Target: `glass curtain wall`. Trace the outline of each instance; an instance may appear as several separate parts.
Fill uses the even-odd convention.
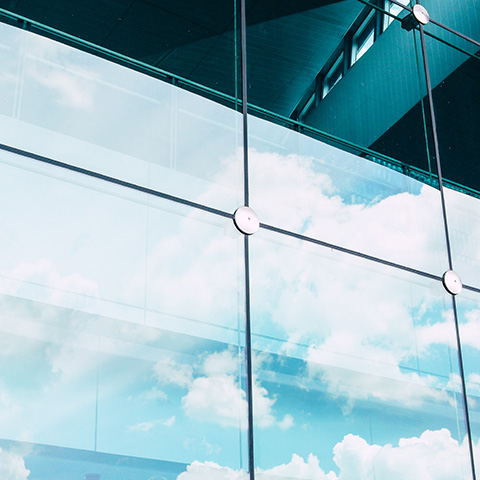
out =
[[[0,477],[24,480],[135,478],[139,480],[362,480],[420,478],[435,480],[473,480],[471,448],[479,454],[478,294],[477,197],[463,193],[477,191],[475,167],[479,45],[462,39],[432,22],[425,26],[428,75],[418,25],[408,29],[409,2],[363,0],[278,2],[259,1],[216,8],[212,1],[178,15],[175,6],[154,1],[124,13],[128,22],[116,24],[94,55],[37,34],[41,25],[22,21],[23,29],[0,23],[1,132],[0,151],[3,259],[0,268]],[[479,40],[478,15],[462,4],[454,18],[446,5],[424,1],[432,19]],[[250,236],[240,233],[231,219],[237,208],[246,204],[258,214],[261,228]],[[122,28],[151,25],[161,9],[156,25],[165,26],[148,46],[147,37],[123,46]],[[465,285],[455,300],[441,284],[450,259]],[[438,151],[444,178],[458,189],[444,189],[446,217],[439,188]],[[102,46],[131,57],[134,68],[126,68],[124,56],[108,62]],[[429,80],[433,91],[434,123],[428,99]],[[138,58],[152,66],[148,76],[139,66]],[[72,30],[82,41],[92,33]]]

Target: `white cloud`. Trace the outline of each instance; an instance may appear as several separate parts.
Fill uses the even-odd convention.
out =
[[[240,388],[236,379],[233,375],[218,374],[211,376],[204,376],[196,378],[191,385],[187,394],[182,398],[182,404],[186,414],[198,421],[205,421],[219,424],[223,426],[246,428],[246,421],[247,405],[245,391]],[[276,399],[269,396],[269,392],[254,378],[253,388],[254,422],[260,428],[278,426],[282,429],[287,429],[293,426],[294,422],[293,417],[287,414],[281,419],[277,419],[274,413],[274,406]]]
[[[244,391],[239,388],[233,376],[227,375],[218,375],[210,377],[200,377],[195,379],[190,387],[188,392],[182,399],[182,405],[187,415],[196,420],[217,423],[224,427],[229,426],[238,428],[241,424],[245,422],[244,418],[247,410],[247,405]]]
[[[219,445],[209,443],[205,436],[200,436],[198,435],[194,437],[189,437],[184,440],[183,445],[186,450],[199,452],[199,450],[202,454],[205,452],[210,455],[215,454],[216,455],[220,453],[221,449]]]
[[[463,345],[467,345],[476,349],[480,351],[480,310],[476,309],[469,311],[465,313],[465,322],[460,324],[460,337]]]
[[[453,438],[447,428],[436,431],[426,431],[419,437],[400,439],[398,446],[386,445],[369,445],[363,438],[350,434],[334,447],[334,460],[340,470],[339,480],[356,480],[360,478],[364,480],[373,480],[377,478],[387,478],[391,480],[403,480],[407,478],[420,478],[424,480],[454,480],[470,478],[469,470],[468,451],[466,443],[460,444]]]
[[[78,75],[78,72],[72,72],[52,69],[50,70],[43,70],[43,74],[37,78],[43,85],[57,92],[58,97],[57,101],[62,104],[69,107],[74,107],[87,110],[91,109],[94,104],[95,85],[93,81]]]
[[[319,377],[327,386],[328,391],[335,397],[343,396],[348,399],[346,413],[353,407],[353,400],[364,399],[374,399],[386,402],[398,403],[412,407],[420,405],[426,401],[433,401],[437,403],[450,403],[452,400],[436,377],[432,375],[420,375],[414,372],[404,374],[399,367],[400,358],[390,351],[381,346],[359,343],[358,336],[349,332],[337,332],[328,338],[321,347],[311,346],[308,350],[307,362],[309,374],[314,377]]]
[[[74,272],[63,275],[50,260],[40,259],[34,262],[23,262],[11,270],[2,272],[2,278],[0,282],[0,292],[52,304],[80,310],[84,310],[91,304],[92,299],[100,297],[98,285],[95,281],[85,277],[78,272]]]
[[[439,273],[446,261],[444,233],[442,229],[440,199],[438,191],[390,170],[297,134],[283,131],[287,136],[298,135],[298,141],[303,143],[304,151],[314,152],[314,155],[301,155],[296,153],[282,154],[274,152],[261,152],[252,147],[249,151],[250,203],[262,222],[311,236],[315,238],[403,264],[433,272]],[[236,164],[233,157],[225,170],[219,173],[216,181],[229,184],[236,174]],[[213,189],[200,199],[210,204],[217,192]],[[352,203],[351,196],[362,199],[364,203]],[[388,177],[389,183],[383,185],[382,175]],[[375,169],[377,181],[369,178]],[[376,192],[377,197],[373,197],[369,190]],[[409,193],[415,189],[420,193]]]
[[[186,364],[179,364],[169,357],[165,357],[158,361],[153,367],[153,373],[158,382],[162,384],[169,384],[176,385],[180,387],[188,387],[193,382],[193,366]]]
[[[56,94],[56,101],[62,105],[86,110],[90,110],[93,106],[97,87],[96,82],[98,75],[93,69],[85,68],[79,64],[75,51],[48,39],[42,39],[35,42],[33,49],[37,61],[27,63],[27,74],[35,81]]]
[[[286,414],[281,421],[278,422],[279,427],[283,430],[286,430],[294,426],[294,419],[292,415],[288,414]]]
[[[336,476],[333,472],[325,473],[320,467],[318,458],[312,454],[309,455],[307,461],[297,454],[293,454],[291,461],[287,464],[283,464],[264,471],[260,470],[257,471],[255,476],[260,480],[272,480],[280,478],[287,480],[291,479],[326,480],[337,480]]]
[[[225,376],[223,375],[231,376],[236,374],[239,370],[239,356],[227,349],[219,353],[215,352],[207,356],[203,361],[201,370],[203,371],[204,375],[208,377],[217,376]]]
[[[50,351],[51,370],[53,374],[57,375],[62,382],[78,382],[80,377],[95,371],[99,364],[98,354],[93,350],[78,347],[77,345],[73,346],[68,344],[64,344],[59,348],[54,349]],[[99,343],[97,342],[92,345],[88,345],[89,348],[95,347]],[[66,337],[64,340],[67,341]]]
[[[331,471],[327,473],[321,468],[317,455],[309,454],[307,461],[297,454],[293,454],[290,462],[265,470],[257,469],[255,476],[260,480],[271,480],[278,478],[289,480],[299,479],[318,480],[376,480],[380,479],[403,480],[410,478],[420,478],[424,480],[469,480],[471,476],[467,442],[460,443],[452,438],[447,428],[435,431],[426,430],[420,437],[401,438],[396,446],[390,444],[382,445],[371,445],[359,435],[348,434],[333,449],[333,459],[337,467],[338,473]],[[178,476],[176,480],[237,480],[246,478],[246,473],[242,470],[236,470],[210,462],[200,462],[196,461],[187,467],[187,471]]]
[[[166,393],[163,391],[155,387],[154,387],[150,390],[146,391],[139,395],[142,400],[149,401],[157,401],[164,402],[168,398]]]
[[[127,427],[127,431],[132,431],[147,432],[151,430],[157,423],[158,422],[154,421],[152,422],[141,422],[136,424],[132,426]]]
[[[478,280],[480,272],[480,242],[479,199],[462,193],[457,191],[446,188],[444,191],[446,202],[449,226],[450,240],[454,256],[455,269],[459,274],[463,283],[478,286]]]
[[[238,380],[239,356],[231,350],[225,350],[219,353],[210,354],[204,359],[200,370],[203,375],[196,377],[190,386],[188,393],[182,398],[182,405],[187,415],[198,420],[217,423],[223,426],[246,428],[246,422],[247,404],[245,391],[240,388]],[[261,428],[271,427],[277,425],[285,429],[293,425],[293,418],[289,415],[282,420],[277,420],[274,414],[275,399],[270,397],[267,389],[260,385],[261,384],[255,377],[253,383],[254,418],[257,425]]]
[[[428,348],[428,346],[435,344],[446,344],[456,348],[456,336],[453,322],[443,321],[431,325],[421,326],[417,328],[418,345],[423,348]],[[473,309],[463,313],[460,317],[460,321],[459,328],[462,345],[471,347],[480,350],[480,309]]]
[[[176,418],[177,417],[173,416],[163,421],[163,425],[169,427],[173,426],[175,424]]]
[[[269,396],[267,389],[262,386],[256,377],[256,375],[253,375],[253,407],[254,421],[259,428],[267,428],[276,425],[285,430],[291,428],[294,424],[294,420],[291,415],[287,414],[281,420],[276,418],[274,414],[274,406],[277,399]]]
[[[0,428],[5,432],[4,435],[8,439],[8,432],[14,432],[21,437],[28,437],[30,425],[22,424],[22,419],[24,419],[28,413],[21,401],[13,397],[3,384],[0,383]]]
[[[467,393],[469,397],[469,404],[470,408],[476,410],[478,406],[478,401],[477,399],[480,395],[480,374],[473,373],[468,375],[466,381],[466,385]],[[460,379],[458,376],[458,390],[461,391]]]
[[[182,406],[187,416],[198,421],[216,423],[225,427],[246,428],[247,401],[245,392],[240,386],[238,377],[240,356],[230,348],[221,352],[214,352],[201,358],[197,365],[180,364],[168,356],[160,360],[153,366],[153,373],[158,382],[177,386],[188,390],[182,399]],[[253,386],[254,408],[254,415],[257,425],[262,428],[271,427],[276,425],[283,429],[289,429],[294,423],[292,415],[287,415],[282,419],[277,419],[274,414],[274,406],[276,399],[271,397],[268,392],[255,377]]]
[[[151,430],[158,425],[169,427],[173,426],[177,417],[173,416],[163,420],[158,420],[147,422],[140,422],[134,425],[127,427],[127,431],[134,432],[147,432]]]
[[[221,227],[197,221],[198,216],[203,217],[197,212],[192,212],[188,217],[181,220],[180,226],[173,225],[174,235],[170,237],[164,235],[164,227],[160,238],[151,238],[152,247],[148,259],[148,283],[147,288],[148,306],[152,310],[174,315],[175,323],[172,327],[189,329],[189,333],[201,335],[215,334],[225,336],[225,331],[215,332],[215,326],[238,328],[239,317],[244,309],[238,293],[242,291],[241,262],[238,241],[233,224],[230,220],[220,220]],[[142,282],[145,275],[145,271],[137,271],[128,288],[132,290],[142,288]],[[234,236],[225,235],[224,230],[225,225]]]
[[[20,456],[12,452],[8,452],[0,448],[0,478],[7,480],[26,480],[30,474],[30,470],[26,469],[24,459]]]
[[[445,386],[438,383],[434,375],[416,373],[406,374],[401,370],[400,365],[409,365],[416,356],[428,354],[429,345],[421,345],[422,337],[418,323],[429,322],[433,325],[440,322],[450,336],[441,335],[441,339],[450,340],[454,332],[451,321],[447,323],[441,314],[442,305],[427,287],[420,286],[412,287],[408,282],[409,278],[400,273],[384,271],[358,261],[342,258],[337,262],[338,254],[320,251],[318,256],[312,253],[313,248],[303,245],[296,250],[269,243],[264,245],[260,245],[253,262],[260,270],[260,275],[253,271],[252,287],[253,313],[257,332],[267,334],[274,329],[283,338],[290,340],[289,353],[307,361],[309,375],[320,375],[330,393],[354,398],[365,398],[370,387],[373,391],[373,396],[382,401],[405,401],[410,405],[426,400],[448,401],[448,396],[441,390]],[[292,345],[297,341],[297,351]],[[274,258],[283,258],[281,263]],[[394,383],[401,382],[402,388]]]
[[[192,464],[187,466],[186,472],[181,473],[177,478],[177,480],[248,480],[248,476],[244,471],[231,469],[227,467],[222,467],[214,462],[207,461],[205,462],[194,461]]]

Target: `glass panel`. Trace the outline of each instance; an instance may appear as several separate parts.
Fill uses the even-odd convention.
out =
[[[4,82],[10,90],[15,89],[14,106],[0,110],[0,126],[3,132],[2,143],[177,196],[233,212],[242,201],[241,155],[238,147],[241,143],[241,119],[238,113],[213,101],[161,81],[53,41],[0,23],[1,49],[5,58],[2,64]]]
[[[397,17],[401,17],[402,18],[408,14],[408,11],[403,8],[400,6],[391,2],[391,1],[387,0],[386,3],[387,10],[393,15]],[[411,2],[409,1],[411,0],[398,0],[398,3],[409,6]],[[394,18],[390,16],[387,16],[387,26],[393,22]]]
[[[473,444],[474,442],[474,457],[477,475],[480,471],[480,390],[480,336],[479,332],[480,328],[480,294],[463,289],[462,293],[456,297],[460,331],[460,337],[462,345],[462,351],[466,384],[470,422]]]
[[[322,98],[340,81],[343,76],[344,57],[342,53],[334,63],[326,75],[323,84],[323,94]]]
[[[372,12],[366,19],[358,29],[354,35],[352,43],[352,55],[351,64],[355,63],[358,59],[362,57],[365,52],[372,46],[374,42],[376,22],[376,12]]]
[[[448,266],[439,193],[436,189],[390,169],[277,125],[251,116],[249,120],[249,137],[250,186],[251,206],[256,210],[261,222],[302,234],[313,238],[418,269],[442,275]]]
[[[394,478],[471,479],[461,393],[457,383],[459,372],[451,299],[440,282],[261,229],[251,240],[252,327],[254,355],[254,379],[259,382],[254,397],[255,453],[259,471],[267,478],[365,479]],[[262,387],[275,396],[273,400],[264,398]]]
[[[355,56],[355,61],[361,58],[372,45],[373,45],[374,41],[374,31],[370,31],[370,32],[367,37],[363,42],[363,43],[359,44],[358,49]]]
[[[460,192],[449,189],[444,189],[447,207],[450,241],[452,252],[454,269],[459,274],[461,279],[464,284],[480,287],[480,199]]]
[[[267,9],[266,1],[258,1],[247,15],[247,42],[249,86],[248,99],[250,104],[273,112],[278,123],[286,124],[285,117],[300,121],[309,127],[391,158],[395,165],[403,163],[422,170],[433,185],[436,169],[430,153],[431,137],[425,117],[423,98],[426,94],[426,88],[420,46],[416,32],[402,29],[400,20],[395,20],[389,28],[382,32],[383,16],[363,1],[349,0],[337,2],[317,0],[313,2],[295,2],[287,8],[275,7],[272,15],[264,19],[260,13]],[[341,53],[348,60],[342,77],[328,95],[324,94],[331,66]],[[314,93],[315,102],[309,101]],[[255,114],[256,110],[253,106],[250,111]],[[258,117],[264,113],[258,110]]]
[[[245,468],[246,400],[244,390],[244,315],[243,240],[230,219],[202,212],[18,156],[1,153],[1,202],[4,206],[1,239],[4,259],[0,273],[1,343],[0,394],[0,432],[4,441],[0,446],[0,474],[7,464],[31,470],[34,479],[83,478],[88,473],[97,473],[102,478],[176,479],[186,468],[208,472],[218,464],[239,471]]]

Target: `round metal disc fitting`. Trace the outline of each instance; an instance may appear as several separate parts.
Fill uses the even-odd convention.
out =
[[[237,209],[234,214],[233,220],[236,227],[240,232],[247,235],[251,235],[257,232],[259,228],[260,224],[258,217],[254,210],[246,206],[242,206]]]
[[[429,15],[427,11],[422,5],[417,4],[413,6],[412,12],[416,20],[423,25],[425,25],[429,23],[430,19]]]
[[[443,284],[445,288],[450,294],[455,295],[459,294],[462,289],[462,282],[459,276],[454,270],[449,270],[444,273],[443,278]]]

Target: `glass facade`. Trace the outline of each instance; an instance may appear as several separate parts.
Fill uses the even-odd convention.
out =
[[[0,283],[0,478],[15,480],[306,480],[376,480],[381,479],[474,480],[480,467],[480,179],[476,130],[480,124],[480,16],[473,2],[423,0],[431,21],[421,23],[408,1],[358,0],[188,2],[83,0],[74,6],[55,0],[49,6],[0,0],[0,195],[2,204]],[[242,205],[252,208],[261,222],[253,234],[243,234],[235,213]],[[464,285],[447,281],[452,269]]]

